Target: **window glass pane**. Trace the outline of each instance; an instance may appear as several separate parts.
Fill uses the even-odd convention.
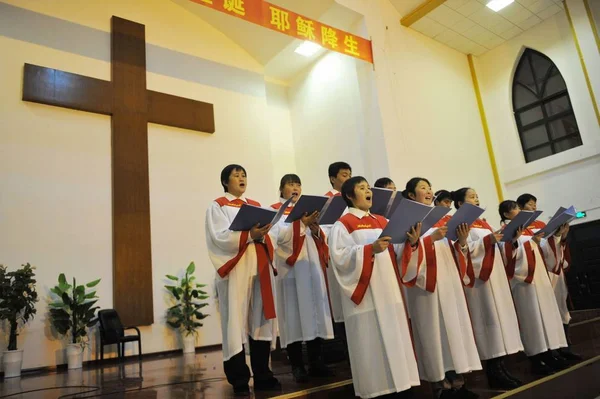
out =
[[[530,88],[533,92],[537,93],[537,89],[535,85],[529,62],[528,57],[525,56],[521,59],[516,76],[516,80],[522,84]]]
[[[527,162],[531,162],[548,156],[552,155],[552,150],[549,144],[545,146],[534,150],[528,151],[525,154]]]
[[[551,116],[560,113],[564,111],[571,110],[571,106],[567,95],[555,99],[545,104],[546,111],[548,116]]]
[[[515,110],[528,105],[539,100],[537,96],[528,89],[520,84],[516,84],[514,87],[513,98]]]
[[[578,127],[573,113],[558,120],[552,121],[550,124],[550,130],[551,136],[553,140],[566,136],[570,134],[578,133]]]
[[[558,141],[554,143],[556,153],[568,150],[575,147],[582,145],[582,141],[581,141],[580,137],[571,137]]]
[[[553,67],[553,64],[547,59],[537,54],[533,53],[531,59],[532,64],[537,81],[541,91],[542,83],[549,71],[549,69]]]
[[[556,68],[553,71],[553,75],[549,78],[546,84],[544,96],[549,96],[560,91],[567,89],[565,82],[561,75],[559,74]]]
[[[525,131],[521,132],[521,138],[524,148],[528,149],[532,147],[546,143],[549,141],[545,125],[541,125]]]
[[[541,107],[539,107],[539,106],[523,112],[520,112],[519,115],[520,121],[522,126],[525,126],[529,124],[540,120],[543,119],[543,113]]]

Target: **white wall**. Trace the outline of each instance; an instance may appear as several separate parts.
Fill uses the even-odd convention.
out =
[[[212,285],[214,270],[206,254],[204,231],[204,213],[210,202],[223,194],[218,178],[222,167],[231,162],[244,164],[249,174],[248,195],[266,204],[273,203],[276,190],[270,146],[270,125],[267,120],[268,109],[261,66],[223,34],[171,2],[152,0],[88,1],[83,8],[77,0],[54,2],[23,0],[0,3],[1,13],[14,12],[27,18],[0,23],[0,52],[11,55],[0,62],[0,120],[0,179],[3,183],[0,193],[0,262],[13,269],[22,263],[30,262],[37,267],[38,290],[41,295],[37,316],[18,336],[18,347],[25,349],[24,369],[65,363],[63,343],[52,335],[46,315],[48,293],[61,271],[83,283],[101,277],[98,289],[102,308],[112,307],[111,148],[109,117],[21,101],[23,63],[31,63],[103,79],[110,80],[109,43],[110,17],[115,15],[146,24],[149,89],[214,103],[217,130],[213,135],[149,124],[149,154],[154,306],[155,324],[142,328],[144,353],[149,353],[181,348],[177,333],[165,326],[164,315],[168,304],[163,287],[165,274],[180,274],[192,259],[197,263],[197,279]],[[219,318],[211,298],[205,325],[200,331],[199,346],[221,343]],[[86,351],[85,360],[95,358],[95,351]],[[185,69],[197,64],[207,67],[190,71]],[[72,36],[57,42],[62,32]],[[154,72],[164,67],[170,75]],[[7,343],[1,339],[0,354]],[[88,41],[99,37],[99,45]],[[53,27],[53,36],[44,30]],[[182,56],[188,64],[179,65]],[[21,8],[7,8],[8,3]],[[87,36],[78,38],[75,31]]]
[[[506,190],[506,197],[514,199],[525,191],[538,196],[540,209],[546,210],[549,218],[559,206],[573,205],[579,210],[591,210],[583,221],[598,219],[600,214],[600,188],[595,182],[600,171],[600,130],[568,21],[564,12],[560,13],[476,59],[476,67],[501,178]],[[561,153],[529,163],[525,163],[512,110],[511,92],[514,70],[525,46],[539,51],[553,60],[565,79],[584,145]],[[581,0],[568,2],[579,38],[587,40],[582,46],[586,63],[596,98],[600,98],[600,67],[590,65],[599,65],[600,57],[595,43],[591,46],[589,33],[590,27]]]
[[[288,93],[293,131],[297,170],[303,182],[303,189],[305,193],[323,194],[331,188],[327,175],[328,165],[336,161],[345,161],[351,164],[355,176],[364,173],[364,159],[361,149],[364,136],[364,125],[360,102],[355,60],[329,51],[304,72],[292,80]]]
[[[431,180],[434,190],[443,188],[451,190],[466,186],[474,187],[478,192],[482,201],[490,210],[484,216],[494,222],[498,219],[495,209],[498,202],[466,55],[462,54],[399,24],[400,15],[388,0],[336,0],[337,2],[365,15],[366,26],[373,43],[375,62],[375,80],[389,170],[398,187],[403,187],[407,180],[417,175]]]

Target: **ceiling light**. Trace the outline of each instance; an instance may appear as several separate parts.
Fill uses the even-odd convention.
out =
[[[487,7],[496,12],[497,12],[514,2],[514,0],[493,0],[486,4]]]
[[[303,43],[296,48],[295,52],[299,54],[304,56],[309,57],[315,54],[318,50],[322,48],[321,46],[315,43],[308,41],[304,41]]]

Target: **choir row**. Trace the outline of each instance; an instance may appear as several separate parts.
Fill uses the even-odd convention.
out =
[[[504,356],[523,351],[530,357],[534,374],[552,374],[579,357],[568,348],[566,332],[570,317],[566,305],[566,285],[563,274],[569,264],[566,225],[550,238],[533,234],[544,226],[542,222],[536,222],[506,242],[502,242],[502,229],[495,230],[483,219],[458,227],[456,242],[446,239],[448,216],[424,233],[419,223],[413,227],[404,244],[392,244],[389,237],[379,237],[389,221],[380,215],[371,214],[372,190],[363,177],[352,177],[351,165],[337,161],[329,166],[329,177],[332,188],[326,196],[341,195],[349,207],[334,225],[319,225],[317,212],[289,224],[282,218],[275,226],[256,226],[248,231],[233,231],[228,228],[243,204],[260,205],[245,197],[247,178],[245,169],[239,165],[230,165],[223,169],[220,180],[226,194],[212,202],[206,214],[206,233],[209,256],[217,271],[215,284],[223,336],[223,352],[225,373],[236,394],[248,395],[250,372],[245,360],[245,350],[249,349],[255,390],[273,390],[280,386],[269,367],[269,354],[277,337],[288,354],[296,381],[305,382],[310,377],[328,376],[333,373],[322,363],[321,340],[334,338],[333,323],[340,323],[348,349],[356,395],[365,398],[402,395],[424,380],[431,383],[435,397],[477,397],[466,388],[463,374],[482,369],[484,360],[489,384],[493,388],[512,389],[522,384],[505,368]],[[474,188],[463,188],[454,192],[441,190],[434,193],[427,178],[413,178],[406,185],[403,196],[419,203],[459,208],[466,203],[480,205]],[[270,206],[278,211],[284,202],[292,198],[286,213],[290,213],[302,192],[301,179],[291,173],[281,178],[279,202]],[[520,209],[535,210],[537,199],[527,194],[514,201],[503,201],[498,208],[503,221],[514,219]],[[375,187],[396,189],[394,182],[387,177],[375,181]],[[302,357],[302,341],[307,344],[309,367],[307,372]]]

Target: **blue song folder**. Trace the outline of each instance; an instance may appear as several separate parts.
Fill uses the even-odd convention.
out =
[[[282,216],[292,199],[290,198],[281,207],[278,212],[268,209],[248,204],[243,204],[230,226],[229,229],[233,231],[248,231],[257,224],[262,227],[268,224],[276,224]]]
[[[516,233],[519,228],[525,228],[533,222],[532,217],[534,216],[534,212],[528,211],[522,211],[514,217],[510,222],[502,231],[503,237],[501,241],[504,242],[510,242],[514,238]]]
[[[401,192],[396,192],[392,199],[391,200],[387,210],[384,216],[389,219],[390,219],[398,207],[401,202],[405,199],[402,194]]]
[[[456,231],[459,225],[464,224],[471,226],[485,211],[485,209],[479,207],[468,203],[464,203],[447,223],[448,230],[446,236],[447,240],[454,241],[458,239]]]
[[[392,190],[383,188],[373,187],[371,189],[373,195],[372,198],[372,205],[370,209],[370,213],[379,215],[386,216],[386,213],[390,206],[396,192]]]
[[[291,212],[288,216],[285,221],[287,223],[291,223],[297,220],[302,218],[305,213],[309,215],[316,211],[321,212],[321,211],[329,199],[327,196],[301,195]]]
[[[422,222],[432,210],[432,207],[411,200],[405,199],[398,203],[398,206],[391,217],[386,227],[380,235],[380,237],[389,236],[392,243],[404,243],[408,238],[407,233],[418,223]]]
[[[321,214],[318,221],[318,225],[332,225],[340,218],[347,207],[346,203],[342,197],[343,196],[335,196],[328,199],[327,202],[321,211]]]
[[[547,238],[551,237],[563,224],[569,223],[576,218],[576,214],[575,210],[573,206],[569,207],[571,208],[566,209],[561,207],[555,215],[544,228],[538,231],[536,235],[543,233],[545,233],[544,237]]]
[[[422,222],[421,233],[421,237],[440,220],[448,213],[449,213],[451,209],[446,207],[441,206],[437,206],[432,209]]]

